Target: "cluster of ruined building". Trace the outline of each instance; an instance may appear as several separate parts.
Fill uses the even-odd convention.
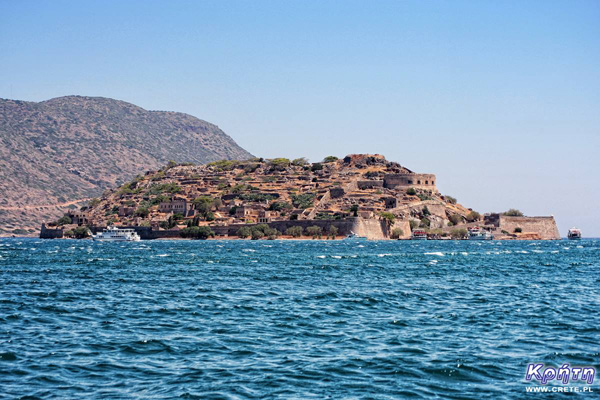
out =
[[[172,168],[159,174],[151,172],[137,184],[141,191],[113,192],[98,205],[87,210],[68,212],[73,224],[99,227],[111,224],[149,228],[155,231],[180,229],[193,219],[196,224],[209,225],[215,232],[230,235],[241,226],[249,224],[269,224],[281,230],[290,225],[306,225],[308,220],[324,227],[334,225],[344,234],[363,229],[365,235],[374,238],[387,238],[394,226],[410,236],[410,220],[418,221],[426,214],[431,228],[448,228],[448,216],[455,214],[465,216],[470,210],[449,201],[437,191],[435,175],[415,173],[378,155],[351,155],[341,160],[321,165],[289,166],[281,169],[275,168],[267,161],[255,164],[245,162],[236,167],[222,169],[217,166],[189,166]],[[149,195],[151,188],[165,183],[178,185],[176,193],[162,193],[161,201],[148,209],[147,215],[140,214],[139,208],[157,197]],[[194,200],[201,197],[215,200],[211,207],[211,217],[208,221],[200,215]],[[382,211],[396,216],[395,226],[382,223]],[[165,228],[165,221],[176,214],[179,220],[176,226]],[[489,225],[499,228],[500,220],[490,216]]]

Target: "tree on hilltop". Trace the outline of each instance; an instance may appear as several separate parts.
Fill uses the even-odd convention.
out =
[[[509,209],[509,210],[503,213],[503,215],[507,216],[511,216],[520,217],[524,216],[524,215],[520,210],[516,209]]]

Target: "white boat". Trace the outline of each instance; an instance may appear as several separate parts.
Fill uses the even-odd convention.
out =
[[[367,240],[367,237],[362,236],[358,236],[358,235],[351,231],[351,233],[347,235],[344,239],[345,240]]]
[[[414,231],[413,231],[411,236],[411,240],[427,240],[428,238],[427,236],[427,232],[423,230],[416,230]]]
[[[574,227],[570,229],[569,228],[568,235],[569,236],[567,236],[569,240],[580,240],[582,236],[580,230]]]
[[[100,233],[92,236],[92,239],[96,241],[140,241],[140,236],[136,233],[134,229],[121,229],[114,227],[109,226]]]
[[[492,240],[493,236],[490,232],[486,231],[479,227],[468,228],[469,235],[468,238],[470,240]]]

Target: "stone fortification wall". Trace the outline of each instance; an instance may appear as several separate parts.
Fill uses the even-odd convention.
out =
[[[338,230],[338,235],[342,236],[347,235],[353,232],[361,236],[366,236],[370,239],[377,239],[385,237],[379,220],[365,220],[361,218],[351,218],[339,220],[306,220],[284,221],[273,221],[266,224],[282,233],[294,226],[299,226],[305,229],[311,226],[319,226],[323,231],[326,234],[330,226],[335,226]],[[210,226],[217,236],[236,236],[238,230],[242,227],[247,226],[251,227],[257,224],[233,224],[235,225],[217,226]],[[377,222],[373,225],[371,222]],[[366,223],[363,221],[370,221]]]
[[[63,238],[64,235],[63,228],[53,229],[46,228],[45,224],[42,224],[39,238],[44,239],[50,239]]]
[[[376,219],[372,219],[354,218],[353,221],[352,231],[359,236],[363,236],[369,239],[374,240],[378,240],[385,239],[389,238],[389,233],[387,227],[383,221]]]
[[[516,217],[500,215],[499,218],[499,229],[511,233],[515,232],[515,228],[521,228],[523,233],[538,233],[543,240],[551,240],[560,239],[560,235],[554,218],[553,216],[535,217]]]
[[[391,228],[389,233],[395,229],[399,228],[403,231],[403,235],[400,236],[401,239],[407,239],[411,237],[411,231],[410,224],[409,220],[396,220]]]
[[[344,236],[353,232],[360,236],[364,236],[370,239],[387,239],[392,229],[398,226],[388,229],[384,222],[376,219],[350,218],[342,220],[305,220],[283,221],[274,221],[267,224],[283,233],[289,228],[295,226],[299,226],[305,229],[311,226],[318,226],[322,228],[324,235],[326,235],[331,225],[338,228],[338,236]],[[130,226],[121,228],[133,229],[138,233],[143,240],[180,238],[180,230],[154,230],[149,227]],[[217,237],[221,236],[230,237],[237,236],[237,231],[242,227],[246,226],[251,227],[257,224],[233,224],[222,226],[211,226]],[[44,238],[57,238],[62,237],[62,230],[53,230],[43,229],[42,232],[46,232]],[[401,221],[395,223],[404,230],[405,234],[411,231],[407,221]],[[95,234],[102,231],[104,227],[95,227],[90,227],[91,232]],[[60,236],[55,231],[60,231]],[[401,224],[406,222],[406,226]]]
[[[383,186],[390,189],[401,188],[407,188],[411,187],[420,189],[437,190],[435,184],[436,178],[435,174],[402,173],[398,174],[388,174],[384,176]]]
[[[357,184],[358,188],[361,190],[377,188],[382,188],[384,183],[383,181],[379,180],[367,180],[363,181],[358,181]]]

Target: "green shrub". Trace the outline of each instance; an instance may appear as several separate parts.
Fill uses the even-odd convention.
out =
[[[395,215],[389,212],[382,212],[378,215],[390,225],[392,225],[395,221]]]
[[[418,228],[419,224],[419,222],[414,220],[410,220],[409,223],[411,230],[411,231],[417,228]]]
[[[307,235],[312,236],[313,239],[320,238],[322,237],[322,228],[318,226],[314,225],[314,226],[307,227],[306,230]]]
[[[429,219],[424,217],[420,221],[420,225],[418,225],[422,228],[429,228],[430,226],[430,221]]]
[[[174,213],[172,216],[174,220],[179,221],[184,219],[184,215],[181,213]]]
[[[243,169],[245,173],[252,173],[256,171],[260,166],[260,164],[256,163],[252,163],[250,164],[246,164]]]
[[[268,194],[262,193],[245,193],[241,195],[240,194],[239,198],[246,201],[253,202],[266,202],[271,201],[275,198],[273,196]]]
[[[90,232],[87,226],[81,226],[76,228],[72,231],[73,233],[73,237],[80,239],[86,238],[90,236]]]
[[[358,209],[359,209],[358,205],[355,204],[351,206],[350,211],[352,214],[353,212],[353,216],[356,217],[358,216]]]
[[[431,196],[423,193],[418,193],[417,196],[421,201],[431,200],[432,198]]]
[[[172,216],[174,215],[170,215],[166,221],[161,221],[159,225],[161,228],[166,229],[170,229],[176,226],[177,224],[177,220]]]
[[[160,203],[169,201],[169,199],[167,196],[163,195],[159,195],[157,196],[152,198],[149,202],[149,206],[153,206],[161,204]]]
[[[468,233],[466,229],[462,228],[456,228],[458,229],[453,229],[450,233],[452,238],[455,239],[461,239],[466,237]]]
[[[262,238],[266,235],[260,230],[256,229],[252,229],[251,232],[251,239],[253,240],[257,240]]]
[[[416,195],[417,193],[415,189],[411,187],[406,190],[406,194],[409,195]]]
[[[458,214],[453,214],[449,216],[449,221],[454,225],[458,225],[463,222],[462,216],[461,216]]]
[[[503,213],[503,215],[508,216],[512,216],[521,217],[525,215],[520,211],[521,210],[516,209],[509,209],[509,210]]]
[[[276,211],[280,211],[293,208],[292,205],[286,202],[279,202],[277,201],[270,204],[269,210]]]
[[[185,238],[197,239],[204,240],[208,239],[210,237],[214,237],[214,233],[210,227],[206,226],[194,226],[192,227],[187,227],[180,231],[180,235]]]
[[[321,163],[313,163],[311,167],[311,171],[318,171],[323,169],[323,167]]]
[[[474,211],[472,211],[466,216],[466,220],[469,222],[474,222],[479,220],[481,216],[478,212]]]
[[[148,217],[149,213],[149,209],[146,207],[140,207],[136,210],[135,215],[144,218]]]
[[[313,193],[303,193],[305,194],[295,195],[295,194],[291,196],[293,206],[300,209],[305,209],[313,206],[313,203],[315,198],[315,194]]]
[[[216,168],[215,169],[220,172],[223,171],[228,171],[233,170],[236,166],[238,162],[233,160],[221,160],[213,162],[212,162],[206,165]]]
[[[328,156],[324,158],[322,162],[325,163],[329,163],[334,162],[338,160],[338,157],[334,156]]]
[[[243,184],[238,184],[229,189],[229,192],[234,194],[241,193],[248,190],[247,185]]]
[[[285,158],[274,158],[276,159],[269,160],[269,165],[272,170],[278,171],[282,171],[289,167],[291,163],[289,159]]]
[[[451,204],[455,204],[457,203],[457,199],[451,196],[445,196],[445,200],[449,203]]]
[[[337,237],[339,230],[336,226],[332,225],[329,228],[328,235],[331,239],[335,239]]]
[[[303,158],[299,158],[292,160],[292,165],[297,166],[303,166],[307,164],[308,164],[308,160],[306,158],[302,157]]]
[[[396,228],[392,230],[390,237],[393,239],[397,239],[403,236],[404,235],[404,231],[400,228]]]
[[[194,199],[193,202],[195,208],[198,212],[198,215],[205,219],[207,221],[211,221],[215,219],[213,214],[211,210],[215,207],[218,201],[220,204],[220,199],[214,199],[209,196],[201,196]]]
[[[270,227],[263,231],[268,240],[274,240],[281,235],[281,232],[274,228],[270,228]]]
[[[237,236],[244,239],[250,237],[251,233],[251,231],[250,227],[243,227],[239,229],[238,230],[236,234],[237,234]]]
[[[93,198],[89,200],[88,205],[89,208],[92,208],[100,204],[100,199],[96,198]]]
[[[303,232],[303,228],[300,226],[294,226],[286,229],[285,234],[289,236],[295,237],[299,237],[302,236]]]
[[[72,223],[72,219],[67,215],[65,215],[56,221],[56,225],[61,226],[65,225],[70,224]]]

